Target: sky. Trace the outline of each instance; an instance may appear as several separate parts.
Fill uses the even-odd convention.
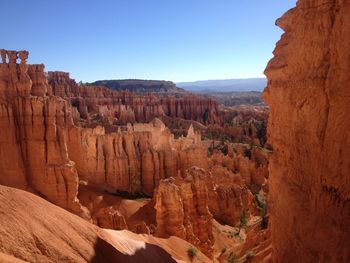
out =
[[[1,0],[1,21],[0,48],[15,50],[26,50],[30,52],[29,63],[44,63],[47,71],[68,71],[77,81],[90,82],[103,79],[147,79],[170,80],[176,82],[215,79],[262,77],[266,64],[272,56],[272,51],[283,32],[275,24],[275,20],[290,8],[295,6],[295,0],[98,0],[62,0],[58,1],[48,0]]]

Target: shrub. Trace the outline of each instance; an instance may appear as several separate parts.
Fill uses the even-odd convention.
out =
[[[247,226],[248,220],[248,214],[247,209],[244,209],[241,215],[240,219],[239,230],[237,234],[238,237],[240,234],[241,229],[246,226]]]
[[[221,254],[223,254],[227,251],[227,247],[225,246],[224,246],[221,251]]]
[[[268,225],[268,220],[266,208],[266,202],[265,198],[261,196],[258,194],[255,195],[255,196],[258,208],[260,212],[260,215],[262,219],[261,226],[264,229],[266,229]]]
[[[198,252],[197,249],[191,246],[191,247],[188,248],[187,253],[187,254],[191,261],[196,257]]]
[[[235,253],[233,252],[231,252],[229,258],[228,257],[227,263],[236,263],[237,261],[237,257]]]
[[[244,209],[240,218],[240,225],[241,227],[245,227],[247,225],[248,221],[248,214],[247,209]]]
[[[254,252],[253,252],[249,250],[246,252],[246,261],[249,262],[250,262],[255,255]]]

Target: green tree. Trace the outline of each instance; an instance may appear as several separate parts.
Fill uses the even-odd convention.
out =
[[[229,258],[228,257],[227,263],[236,263],[237,261],[237,257],[235,253],[233,252],[231,252]]]
[[[193,261],[193,260],[197,255],[198,252],[197,249],[191,246],[191,247],[188,248],[187,253],[187,254],[191,261]]]
[[[241,235],[240,234],[241,229],[247,226],[248,220],[248,213],[247,209],[244,209],[241,215],[240,219],[239,230],[237,235]]]

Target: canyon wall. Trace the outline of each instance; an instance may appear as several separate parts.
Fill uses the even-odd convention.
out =
[[[74,127],[68,129],[67,141],[67,145],[70,158],[75,162],[80,179],[112,193],[127,194],[143,194],[148,196],[152,196],[154,188],[158,185],[159,180],[170,177],[184,176],[186,170],[194,165],[207,169],[207,152],[200,142],[200,135],[193,134],[193,139],[191,134],[185,137],[174,140],[173,136],[163,123],[158,119],[154,119],[151,123],[147,124],[136,123],[132,125],[130,124],[125,127],[121,127],[115,132],[106,133],[104,128],[100,126],[93,128],[82,128]]]
[[[118,91],[98,86],[89,86],[79,85],[73,80],[69,78],[69,74],[64,72],[48,72],[49,83],[52,87],[54,95],[59,96],[68,100],[77,107],[82,117],[90,119],[96,114],[109,120],[110,123],[121,124],[140,122],[149,122],[156,117],[168,116],[174,118],[180,118],[198,121],[204,123],[213,123],[217,121],[218,106],[216,101],[212,99],[185,93],[180,96],[161,94],[154,94],[136,93],[128,91]]]
[[[295,262],[296,256],[300,262],[350,262],[350,256],[350,129],[350,88],[350,0],[299,0],[296,7],[277,20],[277,25],[285,31],[274,52],[274,57],[269,63],[265,72],[268,78],[268,86],[264,93],[264,98],[270,107],[270,113],[268,129],[269,140],[274,150],[269,166],[270,176],[269,182],[270,190],[269,202],[272,242],[274,247],[273,260],[277,262]]]

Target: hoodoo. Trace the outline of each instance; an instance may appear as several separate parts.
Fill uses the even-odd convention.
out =
[[[73,31],[79,50],[60,51],[69,66],[79,68],[73,74],[86,79],[107,76],[131,77],[150,76],[166,80],[123,79],[105,80],[88,83],[72,79],[70,73],[62,71],[45,71],[45,64],[30,64],[29,51],[0,49],[0,262],[166,262],[227,263],[350,262],[350,0],[308,0],[263,2],[264,8],[280,13],[298,2],[295,6],[275,22],[284,32],[265,70],[268,85],[264,91],[239,92],[235,83],[249,83],[249,80],[211,80],[195,82],[192,90],[198,90],[196,83],[204,83],[202,92],[195,93],[179,88],[170,79],[224,76],[236,68],[235,74],[261,74],[267,61],[257,61],[249,65],[249,55],[264,51],[263,45],[232,46],[241,42],[233,37],[243,32],[240,27],[251,23],[240,23],[239,32],[225,33],[236,29],[236,19],[247,14],[232,15],[241,7],[254,15],[261,11],[261,6],[242,1],[215,4],[204,1],[192,7],[196,12],[176,12],[176,19],[168,19],[169,10],[185,4],[179,2],[153,6],[155,1],[147,1],[145,8],[116,1],[94,6],[97,24],[89,17],[84,1],[76,1],[68,7],[80,10],[61,13],[58,8],[67,8],[65,3],[45,5],[32,3],[25,8],[15,1],[5,2],[0,22],[9,31],[22,37],[18,44],[31,46],[38,39],[38,45],[48,57],[48,65],[54,65],[56,52],[51,47],[64,47],[71,43]],[[28,42],[27,28],[31,28],[44,17],[47,38],[44,46],[34,34]],[[278,30],[269,32],[266,22],[273,27],[274,15],[255,23],[254,27],[267,39],[279,36]],[[95,50],[78,38],[88,32]],[[71,24],[77,22],[72,29],[60,33],[62,23]],[[238,51],[245,60],[240,62],[228,57]],[[30,8],[48,16],[28,17]],[[106,59],[105,67],[93,71],[85,65],[100,65]],[[18,10],[18,23],[6,23],[13,20],[13,13],[5,10]],[[245,34],[246,43],[254,43],[255,34]],[[13,45],[16,41],[9,37],[2,41],[4,46]],[[185,21],[189,18],[193,22],[188,33]],[[190,0],[180,10],[192,10]],[[145,55],[139,46],[156,53]],[[239,63],[229,70],[227,61]],[[159,33],[172,33],[171,37],[158,36]],[[196,23],[202,27],[193,35]],[[205,44],[197,48],[202,36]],[[219,48],[213,48],[214,43],[223,43]],[[214,58],[218,55],[220,60],[216,66]],[[68,56],[72,51],[78,59]],[[142,23],[141,32],[136,26]],[[259,54],[260,59],[269,54]],[[187,52],[180,51],[185,45]],[[179,63],[186,57],[186,63]]]
[[[268,78],[268,86],[263,96],[271,108],[268,127],[269,141],[273,146],[274,152],[270,160],[269,195],[270,225],[274,250],[273,255],[273,262],[295,262],[297,256],[299,262],[350,262],[350,146],[350,87],[350,2],[346,0],[299,0],[296,8],[290,10],[277,21],[277,25],[285,31],[274,52],[275,57],[270,61],[265,72]]]

